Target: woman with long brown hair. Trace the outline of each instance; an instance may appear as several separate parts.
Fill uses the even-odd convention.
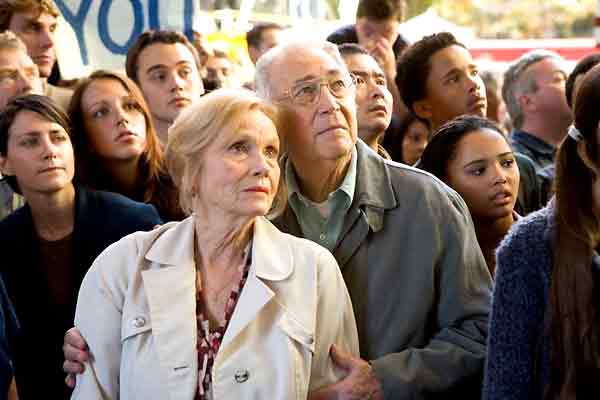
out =
[[[490,327],[484,397],[488,399],[553,399],[600,398],[600,326],[599,322],[600,298],[600,259],[598,252],[600,241],[600,128],[600,113],[597,108],[600,103],[600,67],[595,67],[586,74],[576,97],[574,107],[575,122],[559,147],[556,160],[555,198],[543,209],[518,222],[498,250],[496,283]]]
[[[165,168],[162,148],[156,134],[148,107],[137,85],[127,77],[110,71],[99,70],[81,82],[74,92],[69,108],[69,114],[72,120],[78,172],[84,184],[96,189],[116,192],[138,201],[154,204],[164,221],[183,219],[184,215],[178,204],[177,192]]]

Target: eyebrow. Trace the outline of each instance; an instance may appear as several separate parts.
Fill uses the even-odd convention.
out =
[[[477,164],[482,163],[488,161],[485,159],[479,159],[472,161],[464,165],[464,168],[466,168],[475,164]],[[497,155],[496,158],[501,158],[505,157],[509,155],[514,155],[514,152],[512,151],[508,151],[510,152],[505,152]]]
[[[305,76],[295,80],[293,84],[303,83],[304,82],[313,80],[319,78],[319,77],[313,74],[309,74]],[[330,69],[324,74],[328,76],[337,74],[342,75],[344,74],[338,69]]]
[[[156,64],[151,66],[146,70],[147,75],[148,74],[156,70],[164,69],[168,69],[170,67],[164,64]],[[185,60],[181,60],[176,63],[175,66],[186,65],[193,65],[192,62]]]

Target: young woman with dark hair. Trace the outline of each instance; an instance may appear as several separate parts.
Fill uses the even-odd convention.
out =
[[[69,395],[61,369],[63,358],[61,350],[64,331],[72,325],[78,291],[84,276],[93,261],[106,247],[132,232],[151,229],[162,222],[153,206],[134,202],[117,194],[88,190],[73,181],[75,173],[75,161],[67,115],[47,97],[34,95],[12,99],[0,114],[0,169],[15,192],[22,194],[26,201],[25,205],[0,221],[0,252],[2,256],[0,271],[20,324],[13,351],[13,362],[19,395],[23,399],[68,399]]]
[[[555,198],[545,208],[521,220],[508,235],[498,251],[498,270],[491,318],[484,394],[487,399],[585,399],[600,398],[600,319],[600,258],[598,254],[600,239],[600,149],[599,130],[600,114],[597,107],[600,101],[600,65],[587,72],[575,99],[574,110],[574,124],[558,149],[556,160]]]
[[[400,122],[396,129],[388,130],[383,138],[383,147],[387,150],[394,161],[401,162],[409,165],[413,165],[418,161],[427,145],[430,131],[428,126],[424,121],[420,120],[412,113],[408,113]]]
[[[476,116],[463,116],[446,123],[435,132],[422,155],[418,167],[435,175],[459,193],[466,202],[473,220],[478,241],[491,274],[495,272],[495,250],[517,217],[514,209],[518,193],[520,177],[515,157],[507,140],[498,126],[492,121]]]
[[[72,119],[78,171],[83,183],[95,189],[116,192],[138,201],[153,204],[165,221],[182,220],[185,216],[178,204],[177,191],[164,165],[163,150],[154,129],[151,115],[143,96],[135,83],[123,75],[103,70],[99,70],[81,82],[73,94],[69,108],[69,114]]]

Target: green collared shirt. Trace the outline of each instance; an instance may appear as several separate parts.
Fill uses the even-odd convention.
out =
[[[327,200],[322,203],[316,203],[303,196],[300,192],[295,172],[289,159],[286,164],[285,176],[289,192],[289,204],[296,216],[304,237],[315,242],[332,251],[342,230],[344,218],[352,203],[356,184],[356,171],[357,159],[356,148],[353,146],[350,164],[346,174],[341,184],[336,190],[329,194]]]

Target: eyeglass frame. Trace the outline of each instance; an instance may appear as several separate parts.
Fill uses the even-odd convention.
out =
[[[341,98],[345,95],[338,95],[333,92],[330,87],[330,84],[333,83],[338,76],[331,78],[322,78],[310,80],[304,82],[298,83],[287,89],[281,94],[283,95],[274,101],[276,102],[282,102],[289,99],[292,103],[304,106],[308,106],[317,104],[320,99],[322,90],[322,86],[326,86],[332,96],[336,98]],[[292,94],[293,89],[301,85],[305,85],[309,83],[318,83],[319,89],[315,98],[312,102],[306,103],[297,102]],[[356,87],[356,76],[350,73],[346,74],[341,73],[341,78],[345,81],[349,79],[350,85],[346,88],[349,90]]]

